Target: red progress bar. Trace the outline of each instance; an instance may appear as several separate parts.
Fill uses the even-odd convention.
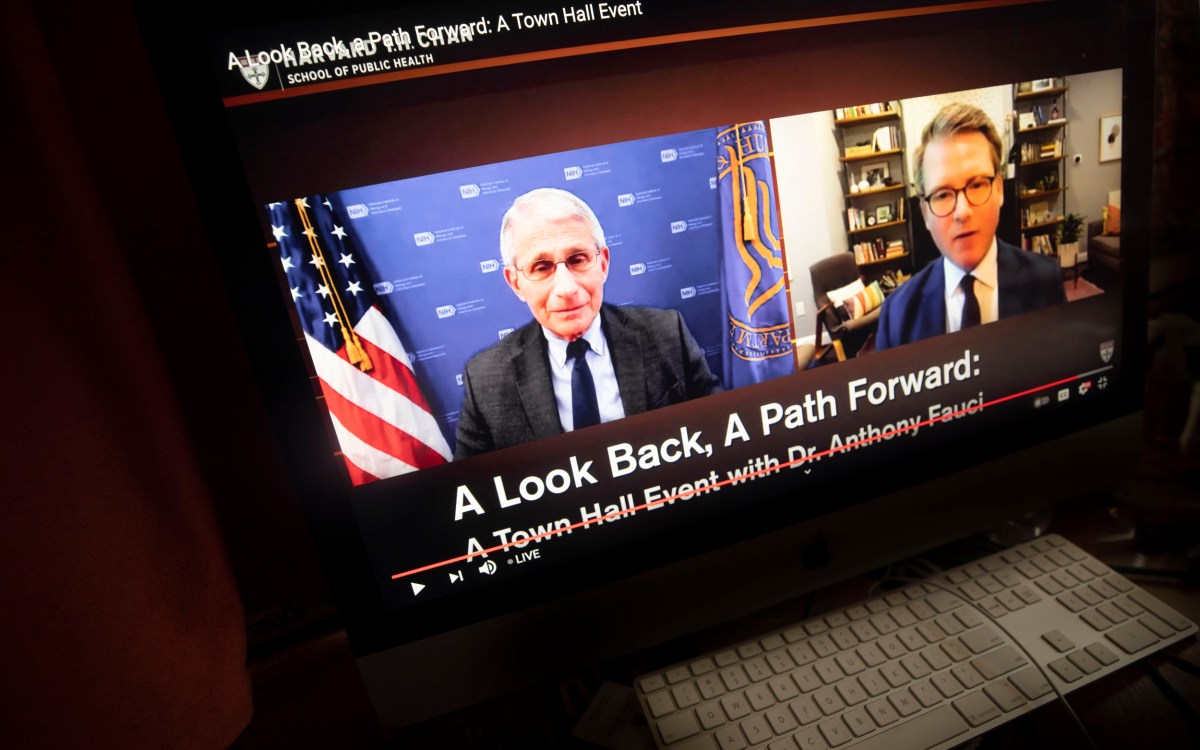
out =
[[[910,430],[914,430],[1025,396],[1077,380],[1084,376],[1074,375],[1065,378],[992,400],[977,406],[970,407],[901,428],[897,428],[866,439],[849,442],[838,448],[833,448],[742,476],[719,481],[704,490],[709,491],[736,482],[742,483],[767,473],[774,472],[873,442],[883,440]],[[464,562],[518,545],[524,545],[537,540],[610,520],[696,494],[697,489],[654,500],[632,508],[623,509],[601,517],[584,521],[475,552],[394,574],[390,578],[396,580],[439,568]]]

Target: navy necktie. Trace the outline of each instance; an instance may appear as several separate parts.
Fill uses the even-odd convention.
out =
[[[568,357],[574,360],[571,382],[573,429],[580,429],[599,424],[600,420],[597,397],[592,374],[586,360],[586,354],[590,348],[586,340],[579,338],[568,343],[567,351]]]
[[[981,312],[974,288],[976,279],[973,275],[967,274],[962,279],[960,286],[964,294],[964,303],[961,321],[960,329],[964,329],[981,324]]]

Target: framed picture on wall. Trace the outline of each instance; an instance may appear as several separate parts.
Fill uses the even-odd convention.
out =
[[[1102,116],[1100,120],[1099,162],[1107,162],[1121,159],[1122,129],[1122,114],[1117,114]]]
[[[862,180],[865,180],[871,188],[878,188],[883,187],[890,175],[889,164],[887,161],[876,162],[864,164],[862,168]]]

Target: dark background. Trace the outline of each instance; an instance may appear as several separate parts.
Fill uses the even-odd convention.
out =
[[[223,295],[198,212],[137,27],[132,2],[14,1],[0,9],[7,146],[4,153],[5,297],[4,417],[0,511],[0,631],[6,640],[0,666],[0,738],[6,746],[224,745],[249,721],[249,686],[243,666],[248,639],[252,664],[333,624],[335,617],[313,548],[272,439],[243,348]],[[1151,270],[1152,313],[1195,313],[1200,100],[1197,5],[1193,0],[1159,0]],[[1149,428],[1170,435],[1174,418],[1156,420],[1153,397],[1148,400]],[[996,54],[1019,54],[1019,43],[998,43]]]

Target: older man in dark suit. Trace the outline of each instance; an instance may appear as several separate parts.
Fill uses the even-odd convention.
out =
[[[464,398],[457,430],[456,459],[523,443],[699,397],[719,390],[718,381],[709,370],[703,354],[676,311],[604,305],[603,293],[610,257],[598,219],[588,205],[569,192],[545,187],[520,196],[506,213],[501,224],[501,246],[506,283],[529,307],[534,320],[468,361],[464,374]]]
[[[922,216],[943,258],[918,272],[889,296],[882,307],[875,347],[880,350],[1065,302],[1065,294],[1058,265],[1052,258],[1024,251],[997,239],[995,235],[1003,202],[1001,141],[994,125],[984,112],[967,104],[951,104],[943,108],[925,128],[915,156],[917,184],[922,193]]]

